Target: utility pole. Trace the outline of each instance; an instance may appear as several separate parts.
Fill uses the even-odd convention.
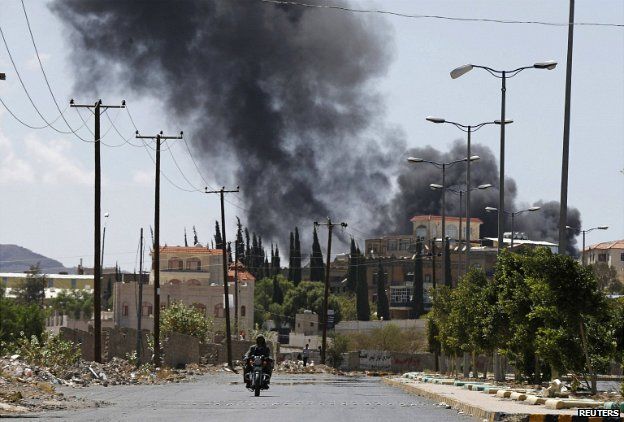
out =
[[[143,227],[140,230],[139,264],[138,293],[137,320],[137,327],[136,350],[136,354],[137,368],[141,365],[142,355],[142,337],[141,333],[142,325],[142,308],[143,286],[142,280],[143,266]]]
[[[562,165],[561,182],[560,203],[558,252],[561,254],[566,254],[567,244],[567,232],[566,228],[567,222],[568,173],[569,161],[570,112],[571,98],[571,81],[572,67],[573,45],[574,21],[574,0],[570,0],[567,53],[566,81],[565,88],[564,125],[562,155]]]
[[[343,228],[347,227],[347,223],[343,222],[339,223],[332,223],[331,219],[327,216],[327,223],[322,223],[314,222],[314,226],[326,225],[328,229],[327,260],[327,264],[325,270],[325,277],[324,296],[322,318],[323,330],[321,356],[321,365],[326,363],[327,324],[328,320],[328,300],[330,283],[329,283],[331,259],[331,247],[333,227],[340,224]]]
[[[234,286],[235,290],[234,295],[235,320],[234,325],[235,329],[235,333],[237,340],[239,337],[239,298],[238,275],[238,239],[236,239],[234,243],[235,243],[234,263],[235,264],[234,269]]]
[[[435,260],[436,254],[435,247],[436,249],[435,240],[435,236],[431,241],[431,253],[430,251],[432,258],[432,285],[435,290],[436,287],[436,265]]]
[[[0,73],[0,80],[6,80],[6,74],[1,72]]]
[[[160,228],[160,163],[161,141],[172,139],[182,139],[183,134],[182,130],[178,136],[164,136],[162,131],[154,136],[141,136],[137,130],[136,135],[136,139],[151,139],[156,141],[155,178],[155,196],[153,254],[152,266],[154,273],[154,322],[153,327],[154,349],[154,366],[159,367],[161,362],[160,349],[160,244],[159,240]]]
[[[92,104],[75,104],[73,99],[70,99],[70,107],[93,109],[95,121],[94,126],[94,165],[95,167],[94,178],[94,258],[93,262],[94,268],[94,351],[93,360],[102,363],[101,352],[101,279],[102,274],[101,267],[101,253],[100,249],[101,233],[101,177],[100,154],[100,120],[102,112],[109,108],[125,108],[125,100],[122,101],[121,105],[103,105],[101,99]]]
[[[220,194],[221,214],[222,247],[223,276],[225,309],[226,329],[226,337],[227,359],[228,366],[233,370],[232,357],[231,334],[229,303],[228,274],[228,260],[226,246],[227,242],[226,238],[225,221],[224,196],[225,193],[237,193],[240,191],[238,185],[235,190],[225,190],[225,186],[218,190],[209,192],[207,186],[205,189],[205,193],[216,193]]]

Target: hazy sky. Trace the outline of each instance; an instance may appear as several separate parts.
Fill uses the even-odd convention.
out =
[[[394,29],[394,42],[386,47],[395,55],[389,73],[379,80],[377,88],[384,97],[388,122],[401,128],[409,146],[431,145],[444,150],[463,134],[451,126],[430,124],[423,119],[430,114],[469,124],[500,118],[500,81],[477,69],[457,80],[450,80],[449,71],[460,64],[473,63],[507,70],[545,60],[556,60],[560,65],[553,71],[527,70],[507,82],[507,116],[515,121],[507,130],[507,174],[517,181],[519,203],[530,205],[534,200],[559,200],[567,31],[565,26],[519,25],[377,16],[388,21]],[[16,243],[74,267],[82,257],[87,265],[92,265],[93,205],[93,145],[66,134],[25,128],[0,107],[0,243]],[[588,243],[624,238],[624,132],[624,28],[576,26],[575,33],[572,103],[569,204],[580,209],[584,226],[609,225],[610,230],[591,232]],[[149,239],[149,227],[153,222],[153,164],[143,147],[102,147],[102,213],[109,212],[105,252],[105,265],[120,264],[125,270],[134,268],[140,226],[145,228]],[[357,2],[357,8],[376,7],[404,13],[559,22],[568,21],[568,2],[564,0],[536,1],[409,1],[387,0],[383,2]],[[64,109],[71,97],[83,103],[96,101],[73,91],[74,74],[83,64],[70,62],[71,46],[58,19],[50,12],[45,1],[25,1],[37,44],[54,93]],[[218,196],[179,190],[162,179],[161,243],[182,244],[184,227],[192,239],[192,225],[197,226],[200,241],[207,242],[214,234],[214,220],[219,217]],[[39,109],[50,120],[58,115],[39,69],[19,0],[4,0],[0,14],[0,23],[25,83]],[[142,134],[184,131],[188,140],[197,135],[171,118],[156,97],[136,97],[113,91],[102,101],[114,104],[125,98]],[[0,81],[0,96],[18,116],[34,126],[43,124],[21,88],[4,47],[0,44],[0,71],[7,73],[7,81]],[[185,190],[205,186],[189,157],[185,146],[176,140],[162,156],[164,174]],[[624,23],[624,1],[576,1],[576,22]],[[498,130],[489,126],[474,134],[473,141],[489,145],[498,156]],[[241,208],[227,205],[228,226],[233,226],[236,214],[245,222],[244,203],[233,199]],[[115,121],[127,138],[133,134],[133,127],[123,112]],[[112,129],[102,141],[116,146],[122,142]],[[74,127],[82,125],[77,114],[72,109],[66,114]],[[189,185],[172,162],[171,152],[193,186]],[[102,134],[110,127],[107,118],[102,118]],[[84,139],[93,137],[84,127],[79,132]],[[281,239],[281,250],[287,253],[287,239]],[[309,13],[346,13],[328,10],[316,10]],[[67,130],[61,119],[54,126]],[[214,186],[221,182],[208,180]]]

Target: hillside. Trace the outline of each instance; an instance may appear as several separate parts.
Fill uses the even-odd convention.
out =
[[[74,269],[66,268],[61,262],[49,258],[17,245],[9,244],[0,244],[0,272],[22,272],[30,269],[30,266],[38,263],[42,272],[55,273],[63,271],[72,272]]]

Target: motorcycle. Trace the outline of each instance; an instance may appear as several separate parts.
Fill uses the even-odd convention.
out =
[[[270,376],[267,372],[272,363],[272,359],[261,356],[251,356],[247,358],[247,363],[251,368],[245,375],[245,379],[247,387],[249,390],[254,392],[254,396],[259,396],[262,389],[268,389],[268,383],[270,379]]]

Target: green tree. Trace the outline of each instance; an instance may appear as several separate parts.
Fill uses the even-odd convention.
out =
[[[348,294],[337,295],[336,297],[339,302],[343,320],[350,321],[357,320],[357,315],[356,298],[353,293],[346,293]]]
[[[390,313],[387,293],[386,292],[386,276],[385,271],[381,262],[381,260],[378,264],[377,273],[377,314],[379,319],[390,320]]]
[[[281,275],[271,278],[264,278],[256,281],[254,287],[254,306],[255,310],[254,315],[255,322],[260,326],[266,321],[281,318],[277,315],[285,315],[283,309],[279,309],[272,305],[284,306],[274,301],[275,283],[277,280],[282,297],[290,290],[294,287],[294,284]],[[288,318],[285,322],[292,322]]]
[[[160,315],[161,331],[164,336],[173,332],[189,335],[195,337],[201,342],[207,341],[208,335],[213,329],[213,321],[209,318],[205,317],[201,311],[191,306],[187,306],[181,302],[174,302],[162,311]]]
[[[272,302],[277,304],[282,305],[284,301],[284,296],[278,280],[277,275],[276,274],[273,278],[273,287]]]
[[[310,259],[310,281],[320,282],[324,280],[324,271],[325,265],[324,265],[322,253],[318,237],[317,231],[315,226],[313,230],[313,240],[312,251]]]
[[[617,276],[617,272],[615,268],[603,262],[598,262],[600,263],[593,264],[589,266],[593,271],[597,282],[598,288],[607,292],[611,294],[619,294],[624,291],[622,283],[620,283]]]
[[[26,339],[35,336],[40,339],[44,329],[45,315],[43,309],[37,304],[22,304],[11,298],[0,296],[0,352],[7,350],[12,348],[19,337],[21,332]]]
[[[215,233],[214,237],[215,243],[215,248],[219,250],[223,249],[223,243],[222,234],[218,221],[215,221]]]
[[[285,293],[284,302],[284,311],[285,315],[293,319],[297,313],[301,313],[305,310],[311,310],[321,317],[322,316],[324,295],[324,287],[321,283],[303,281],[298,285]],[[334,320],[336,324],[342,320],[342,313],[339,299],[334,295],[330,295],[328,301],[328,309],[334,310]]]
[[[294,242],[294,234],[291,230],[289,240],[289,264],[288,279],[292,281],[294,280],[294,259],[295,255]]]
[[[239,261],[244,263],[245,255],[245,242],[243,239],[243,231],[241,222],[239,217],[235,217],[237,218],[237,229],[235,245],[235,259]]]
[[[295,227],[294,242],[294,253],[293,268],[294,266],[293,275],[293,281],[297,286],[301,282],[302,278],[302,273],[301,262],[302,258],[298,227]]]
[[[356,299],[357,319],[361,321],[370,321],[370,306],[368,296],[368,285],[366,275],[365,259],[357,247],[356,252],[357,258],[355,262],[357,270]]]
[[[40,273],[39,264],[36,265],[31,266],[27,274],[26,278],[20,281],[19,285],[15,288],[13,292],[17,301],[23,304],[36,304],[43,307],[45,296],[45,288],[47,281],[45,275]]]
[[[93,295],[91,292],[83,290],[71,290],[70,292],[62,291],[54,298],[50,300],[50,305],[52,309],[56,311],[61,315],[67,315],[76,320],[89,320],[93,313]]]
[[[353,293],[356,291],[357,279],[357,271],[358,269],[357,264],[358,258],[355,240],[351,238],[349,262],[346,287],[349,292]]]
[[[272,274],[271,275],[275,276],[281,273],[281,263],[278,245],[276,243],[274,254],[272,258],[271,265]]]

